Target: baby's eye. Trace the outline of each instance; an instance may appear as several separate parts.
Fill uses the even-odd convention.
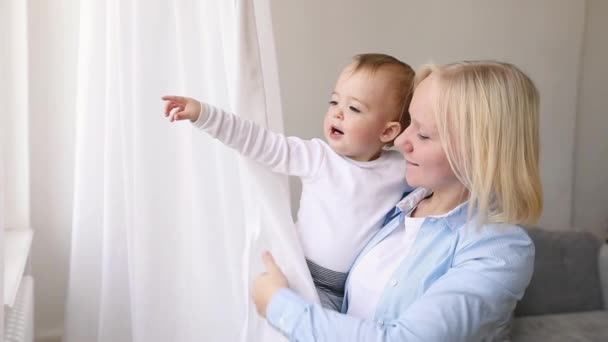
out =
[[[417,134],[420,140],[425,140],[429,139],[429,137],[421,134],[419,134],[421,133]]]
[[[354,112],[359,113],[360,113],[360,110],[357,108],[353,106],[349,106],[349,109]]]
[[[331,100],[330,102],[329,100],[329,105],[333,105],[331,106],[337,105],[337,101],[333,100]]]

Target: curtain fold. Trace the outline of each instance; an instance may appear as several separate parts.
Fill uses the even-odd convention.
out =
[[[259,25],[269,25],[269,13],[256,11],[252,0],[228,1],[177,1],[110,0],[102,2],[82,2],[80,10],[78,81],[76,98],[77,126],[72,244],[64,342],[247,341],[281,341],[285,340],[256,315],[249,291],[251,279],[262,270],[260,254],[263,249],[270,249],[288,276],[291,286],[308,298],[317,300],[291,220],[287,181],[285,177],[268,172],[183,122],[170,123],[163,117],[160,96],[166,94],[185,94],[230,110],[267,127],[280,127],[282,121],[276,93],[269,96],[268,89],[279,89],[276,84],[266,87],[274,79],[263,72],[259,43],[272,38],[266,27],[258,34]],[[255,6],[269,6],[263,1],[256,1]]]
[[[29,151],[28,116],[28,74],[27,17],[27,5],[21,1],[13,0],[0,1],[0,41],[2,45],[0,52],[0,103],[2,103],[2,111],[0,115],[0,142],[3,177],[0,184],[2,188],[1,192],[4,198],[4,225],[11,228],[30,228],[29,191],[29,164],[28,155]]]
[[[25,2],[14,0],[5,0],[0,2],[0,101],[2,108],[0,115],[0,255],[4,256],[4,229],[16,229],[30,228],[29,188],[28,127],[28,114],[27,25],[27,7]],[[0,306],[4,309],[4,257],[0,261]],[[0,340],[4,335],[4,310],[0,310]]]

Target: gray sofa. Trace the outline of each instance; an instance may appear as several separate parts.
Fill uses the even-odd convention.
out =
[[[608,245],[590,233],[570,231],[564,232],[547,231],[536,228],[527,230],[536,245],[535,272],[523,298],[517,305],[511,333],[511,337],[513,342],[544,341],[558,342],[589,341],[608,341]]]

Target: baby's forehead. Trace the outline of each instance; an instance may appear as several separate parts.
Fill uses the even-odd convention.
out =
[[[341,75],[361,75],[369,77],[384,76],[384,77],[389,76],[396,77],[397,67],[393,65],[387,64],[381,65],[365,64],[361,64],[354,62],[345,67],[342,71]]]
[[[399,92],[399,78],[392,73],[389,68],[391,66],[383,66],[379,68],[363,67],[356,69],[353,67],[346,67],[342,72],[338,80],[340,82],[357,81],[363,86],[373,86],[375,88],[381,88],[383,92],[391,92],[395,91]]]

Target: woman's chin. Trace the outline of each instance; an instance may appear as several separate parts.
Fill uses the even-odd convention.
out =
[[[423,186],[420,183],[419,179],[413,175],[408,174],[408,173],[406,170],[405,179],[408,185],[415,188]]]

